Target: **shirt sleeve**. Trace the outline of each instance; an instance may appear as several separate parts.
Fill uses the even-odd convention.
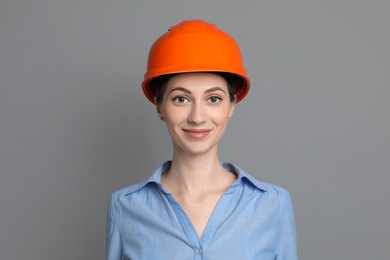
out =
[[[109,202],[107,213],[106,228],[106,260],[118,260],[122,259],[122,246],[120,233],[119,226],[119,221],[117,207],[116,203],[113,195]]]
[[[281,207],[280,214],[281,212],[280,220],[281,218],[280,235],[280,240],[277,257],[277,260],[297,260],[298,258],[297,254],[296,233],[294,213],[290,195],[286,190],[282,190],[280,194],[280,202]]]

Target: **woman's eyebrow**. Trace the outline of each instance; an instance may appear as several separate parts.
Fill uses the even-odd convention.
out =
[[[182,91],[188,94],[192,94],[190,93],[192,92],[187,89],[182,87],[178,87],[171,89],[168,94],[169,94],[175,91]]]
[[[207,89],[205,92],[206,94],[217,91],[221,91],[226,94],[226,92],[223,88],[219,87],[212,87],[214,88]]]
[[[181,87],[176,87],[172,89],[167,93],[169,94],[175,91],[182,91],[188,94],[189,94],[193,93],[189,90],[185,88]],[[206,94],[218,91],[222,91],[223,93],[227,93],[226,92],[223,88],[219,87],[213,87],[211,88],[206,90],[205,93]]]

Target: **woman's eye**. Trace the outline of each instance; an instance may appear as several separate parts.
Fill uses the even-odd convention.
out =
[[[214,96],[212,98],[211,96],[208,100],[212,103],[217,103],[221,101],[222,99],[220,97]]]
[[[178,103],[183,103],[188,102],[188,99],[184,97],[181,96],[177,97],[176,97],[172,100]]]

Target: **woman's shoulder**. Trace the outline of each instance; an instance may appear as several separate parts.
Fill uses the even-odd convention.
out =
[[[132,184],[128,186],[124,187],[121,188],[112,192],[111,197],[115,198],[119,198],[127,196],[132,193],[137,191],[142,188],[145,184],[145,182],[140,182],[138,183]]]
[[[285,188],[276,184],[259,180],[251,173],[249,173],[244,170],[237,165],[229,162],[230,163],[224,163],[224,167],[233,172],[237,175],[239,179],[243,179],[247,183],[248,183],[257,189],[267,193],[270,195],[272,195],[285,198],[289,198],[291,196],[290,195],[289,191]]]
[[[141,182],[135,183],[125,187],[119,189],[111,193],[111,198],[115,200],[121,200],[121,199],[143,191],[152,189],[153,191],[157,186],[161,185],[160,179],[162,174],[167,166],[167,165],[170,162],[166,162],[161,165],[154,171],[150,177]]]

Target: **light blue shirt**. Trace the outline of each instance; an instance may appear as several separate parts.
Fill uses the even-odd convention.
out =
[[[222,196],[213,212],[201,237],[199,238],[190,220],[184,211],[169,192],[165,190],[160,181],[161,175],[169,170],[171,163],[168,161],[158,168],[150,178],[142,183],[130,186],[113,193],[109,205],[107,217],[106,244],[106,260],[130,259],[153,260],[187,260],[203,259],[220,260],[250,260],[254,259],[267,260],[297,260],[296,238],[294,216],[289,193],[284,189],[274,185],[258,181],[233,164],[229,163],[223,163],[224,168],[237,175],[237,179]]]

